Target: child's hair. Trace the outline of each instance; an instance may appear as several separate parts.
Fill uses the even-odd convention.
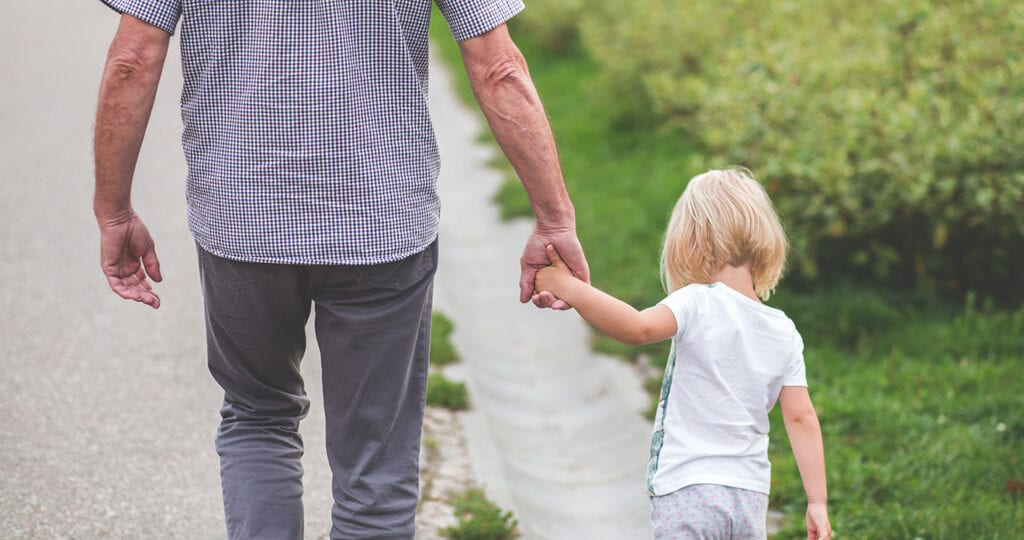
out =
[[[755,294],[766,301],[773,292],[784,270],[787,242],[781,223],[765,190],[744,167],[722,170],[712,170],[697,176],[691,180],[675,205],[666,233],[661,259],[662,284],[670,292],[692,283],[710,283],[711,277],[724,265],[740,266],[748,263],[753,278]]]

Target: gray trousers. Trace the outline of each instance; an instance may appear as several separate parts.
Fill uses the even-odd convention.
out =
[[[303,443],[297,427],[310,408],[299,366],[305,350],[305,327],[311,308],[315,306],[315,331],[321,351],[328,459],[333,475],[332,539],[412,539],[418,495],[418,464],[428,362],[432,289],[437,257],[437,242],[423,252],[393,263],[364,266],[313,266],[247,263],[218,258],[199,247],[200,274],[205,305],[209,371],[225,393],[216,445],[220,460],[225,515],[229,537],[234,540],[287,540],[303,538],[302,474]]]

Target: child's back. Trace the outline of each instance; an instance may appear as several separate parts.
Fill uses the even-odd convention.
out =
[[[675,365],[667,370],[656,430],[664,426],[665,434],[661,448],[652,449],[651,491],[653,495],[663,495],[687,485],[706,483],[725,485],[767,493],[770,487],[770,466],[767,457],[769,423],[768,413],[774,407],[783,386],[806,386],[802,341],[792,321],[781,311],[764,305],[720,282],[709,285],[690,285],[675,292],[660,303],[672,309],[679,331],[674,338],[674,357],[668,360]]]

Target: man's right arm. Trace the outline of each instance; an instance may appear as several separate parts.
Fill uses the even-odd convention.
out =
[[[502,24],[483,34],[460,42],[460,49],[473,91],[495,137],[522,182],[531,202],[537,225],[524,250],[521,261],[520,300],[526,303],[533,295],[533,283],[537,269],[550,264],[544,248],[553,244],[574,274],[583,281],[589,282],[589,268],[576,234],[574,209],[564,184],[553,135],[540,99],[529,75],[525,60],[509,35],[506,25]],[[565,307],[564,301],[551,307]]]
[[[123,298],[135,300],[157,308],[161,302],[152,290],[148,280],[160,281],[161,277],[153,240],[131,205],[131,187],[136,164],[154,101],[169,43],[169,36],[166,32],[128,15],[122,15],[120,24],[109,50],[100,88],[94,136],[95,178],[94,210],[101,236],[101,267],[112,290]]]

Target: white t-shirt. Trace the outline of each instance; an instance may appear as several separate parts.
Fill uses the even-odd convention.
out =
[[[677,333],[673,338],[674,358],[669,358],[655,425],[648,479],[650,494],[663,495],[692,484],[715,484],[740,488],[768,494],[770,486],[770,464],[767,456],[769,424],[768,413],[775,406],[783,386],[806,386],[802,339],[791,320],[780,310],[766,306],[721,283],[711,285],[693,284],[676,291],[660,303],[672,309],[677,322]]]

